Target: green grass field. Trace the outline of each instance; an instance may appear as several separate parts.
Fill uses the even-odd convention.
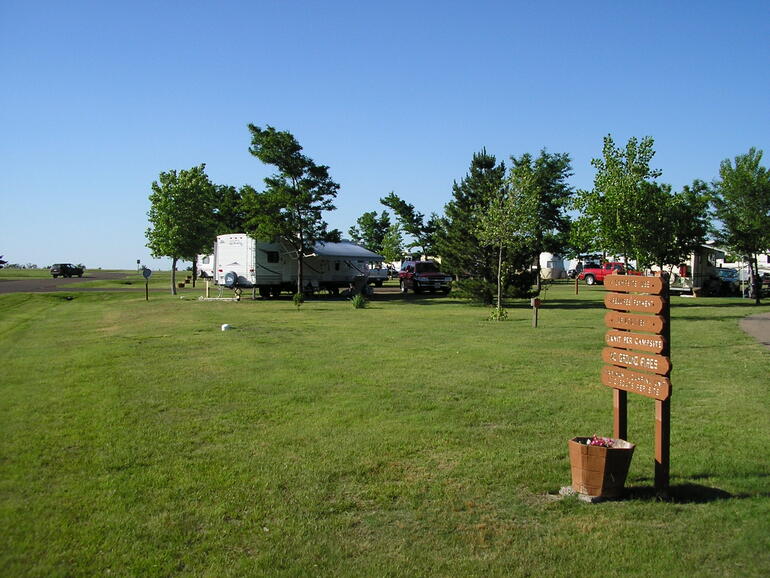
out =
[[[767,576],[770,571],[770,353],[739,329],[738,321],[748,314],[770,311],[738,299],[673,299],[671,501],[658,501],[653,495],[653,401],[629,393],[629,439],[638,444],[627,482],[630,499],[591,505],[557,494],[570,480],[567,440],[575,435],[612,434],[612,392],[598,381],[604,329],[603,289],[555,285],[546,295],[537,330],[531,327],[528,303],[513,303],[506,322],[486,322],[489,310],[446,297],[383,295],[361,310],[344,300],[310,299],[298,312],[290,301],[198,302],[202,289],[185,289],[176,297],[156,292],[146,301],[140,276],[135,291],[0,295],[0,340],[3,356],[0,414],[0,572],[5,576],[135,575],[280,576]]]

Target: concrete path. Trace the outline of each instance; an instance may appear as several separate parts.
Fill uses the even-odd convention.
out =
[[[760,343],[770,349],[770,313],[764,313],[747,317],[740,321],[740,327],[747,333],[755,338]]]

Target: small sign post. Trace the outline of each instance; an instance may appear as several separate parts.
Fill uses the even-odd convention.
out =
[[[149,279],[152,273],[152,271],[148,268],[143,266],[142,271],[143,276],[145,279],[145,285],[146,301],[150,300],[149,299],[149,292],[148,287]]]
[[[670,329],[670,307],[667,275],[663,274],[659,278],[633,275],[611,275],[606,277],[604,283],[607,290],[604,301],[609,312],[605,316],[605,325],[610,329],[605,336],[606,347],[601,355],[605,364],[601,375],[602,383],[613,388],[614,436],[624,440],[627,436],[627,391],[655,399],[655,488],[659,495],[666,495],[669,488],[670,458],[670,398],[671,394]]]
[[[535,328],[538,326],[538,311],[541,304],[541,300],[536,297],[531,299],[531,305],[533,309],[532,327]]]

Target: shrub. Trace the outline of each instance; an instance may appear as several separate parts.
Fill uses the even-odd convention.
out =
[[[362,309],[367,307],[368,303],[367,299],[363,295],[359,293],[352,297],[351,301],[354,308],[357,309]]]
[[[506,308],[501,307],[495,307],[492,311],[488,318],[489,321],[503,321],[507,320],[508,316]]]

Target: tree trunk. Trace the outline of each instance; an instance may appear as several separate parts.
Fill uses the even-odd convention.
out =
[[[171,295],[177,295],[176,280],[176,270],[178,257],[172,257],[172,261],[171,284]]]
[[[503,248],[501,243],[498,255],[498,271],[497,294],[497,306],[499,312],[502,306],[502,260]]]
[[[192,264],[192,286],[194,289],[196,285],[197,271],[197,256],[193,259]]]
[[[297,284],[297,293],[301,295],[303,294],[303,253],[301,249],[298,252],[297,265],[298,263],[297,277],[298,275]]]
[[[753,254],[750,262],[753,267],[752,276],[752,284],[755,302],[756,306],[761,304],[761,292],[762,282],[761,278],[759,274],[758,263],[758,258],[756,254]]]

